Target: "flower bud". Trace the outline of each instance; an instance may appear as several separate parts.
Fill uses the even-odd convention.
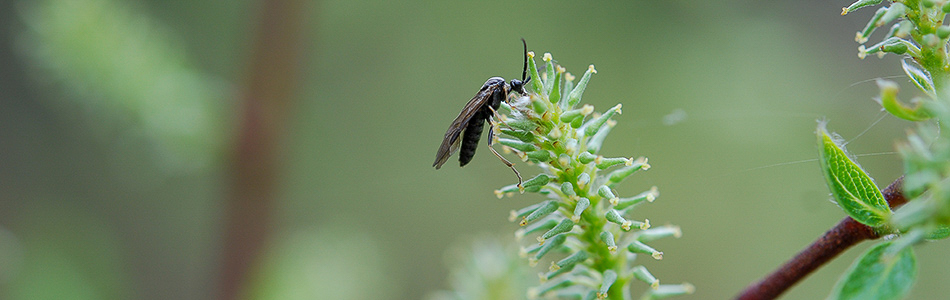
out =
[[[868,23],[862,31],[857,33],[855,41],[862,44],[868,41],[867,39],[879,25],[877,25],[882,18],[889,9],[882,7],[877,10]]]
[[[607,248],[610,253],[615,253],[617,248],[616,243],[616,242],[612,233],[608,231],[603,231],[600,235],[601,240],[604,242],[607,247]]]
[[[555,226],[538,238],[538,242],[541,244],[544,244],[544,241],[556,235],[564,233],[569,232],[573,229],[574,222],[567,218],[564,218]]]
[[[625,164],[626,166],[630,166],[634,163],[632,158],[618,157],[615,158],[605,158],[599,159],[599,161],[596,165],[597,168],[602,170],[620,164]]]
[[[516,238],[520,240],[520,239],[526,235],[542,231],[546,231],[551,229],[555,227],[558,223],[557,218],[552,217],[550,218],[546,218],[542,221],[536,222],[531,223],[517,231],[516,232]]]
[[[581,118],[585,117],[593,112],[594,107],[586,103],[582,108],[570,110],[565,112],[561,114],[560,119],[563,122],[571,122],[577,118]]]
[[[536,151],[526,152],[526,156],[530,161],[538,163],[539,162],[547,162],[551,161],[552,157],[552,155],[550,151],[546,150],[538,150]]]
[[[622,216],[620,214],[617,210],[611,209],[606,212],[605,217],[606,221],[620,225],[624,231],[629,231],[631,228],[632,222],[626,219]]]
[[[562,193],[569,197],[574,196],[576,196],[576,193],[573,188],[573,184],[569,182],[565,182],[561,184],[560,189]]]
[[[534,60],[535,52],[528,52],[528,72],[531,78],[527,86],[528,92],[536,94],[540,94],[542,90],[542,86],[541,77],[539,76],[537,66]]]
[[[577,160],[583,164],[587,164],[596,160],[598,157],[597,155],[584,151],[586,152],[581,152],[578,156]]]
[[[583,189],[589,184],[591,179],[589,174],[587,173],[580,173],[582,174],[578,176],[577,183],[579,188]]]
[[[613,107],[600,116],[592,119],[587,123],[583,125],[585,135],[591,136],[598,132],[603,125],[612,117],[616,114],[622,113],[621,108],[623,104],[618,104]]]
[[[555,76],[549,81],[552,81],[552,87],[548,95],[549,100],[551,104],[557,104],[561,97],[561,86],[563,79],[562,75],[566,70],[558,64],[555,68]]]
[[[535,135],[529,131],[523,131],[513,130],[503,127],[499,131],[504,134],[515,138],[521,141],[526,143],[530,143],[535,141]]]
[[[844,8],[843,7],[841,15],[845,15],[856,10],[864,7],[876,5],[880,4],[883,0],[859,0]]]
[[[670,226],[668,225],[639,231],[635,233],[635,240],[643,242],[648,242],[663,238],[669,237],[673,237],[678,238],[682,236],[682,230],[677,226]]]
[[[516,211],[514,210],[511,211],[509,216],[509,220],[510,222],[514,222],[514,221],[524,217],[531,213],[540,207],[545,203],[543,202],[535,204],[523,208]]]
[[[634,253],[639,253],[650,254],[653,258],[657,260],[661,260],[664,252],[660,252],[649,246],[639,241],[634,240],[628,245],[627,249]]]
[[[579,198],[573,212],[573,216],[571,216],[572,221],[576,223],[579,222],[581,214],[590,206],[590,202],[588,198]]]
[[[583,250],[581,250],[561,260],[556,262],[552,262],[552,266],[550,267],[550,271],[555,271],[564,268],[568,268],[574,265],[587,259],[589,256],[587,252]]]
[[[650,284],[652,289],[657,289],[659,286],[659,280],[654,277],[644,266],[635,266],[631,271],[634,277],[639,280]]]
[[[540,260],[541,258],[552,250],[562,245],[566,239],[566,234],[560,234],[555,236],[548,240],[548,242],[541,246],[538,252],[532,257],[536,260]]]
[[[544,186],[548,184],[552,178],[548,175],[544,174],[540,174],[536,176],[523,182],[523,186],[526,190],[529,188],[536,187],[540,187]]]
[[[608,186],[604,185],[599,188],[597,192],[599,196],[600,196],[605,199],[609,199],[610,203],[615,203],[620,199],[616,197],[612,191]]]
[[[558,209],[557,201],[553,200],[549,200],[544,202],[539,208],[535,210],[530,214],[523,218],[521,222],[520,221],[520,226],[524,226],[531,222],[539,219],[552,213]]]
[[[598,299],[606,299],[608,291],[613,284],[614,284],[617,279],[617,275],[614,270],[608,269],[603,272],[603,280],[601,286],[597,295]]]
[[[585,89],[590,79],[591,75],[596,73],[596,70],[593,65],[589,65],[588,69],[574,88],[568,95],[565,103],[562,98],[561,110],[568,110],[573,108],[576,104],[580,102]]]
[[[523,152],[528,152],[537,150],[537,147],[535,145],[518,140],[505,138],[498,139],[498,143],[519,150]]]
[[[901,17],[903,17],[907,6],[901,3],[897,2],[888,7],[886,13],[875,23],[875,27],[879,27],[891,22]]]
[[[647,159],[643,157],[640,157],[629,166],[616,170],[608,174],[607,178],[611,184],[615,184],[620,182],[637,171],[642,169],[643,170],[648,170],[651,166],[647,163]]]
[[[615,207],[615,209],[624,209],[640,203],[644,201],[653,202],[658,195],[658,190],[655,185],[649,190],[641,193],[635,196],[627,198],[623,198],[619,199],[618,203],[614,204],[612,203]]]

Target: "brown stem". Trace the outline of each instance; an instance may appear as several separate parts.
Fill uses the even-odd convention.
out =
[[[255,43],[252,47],[248,72],[239,103],[238,133],[231,163],[231,191],[225,204],[224,227],[225,233],[219,282],[218,299],[229,300],[241,298],[244,286],[257,267],[258,259],[264,248],[271,227],[270,218],[275,200],[276,177],[278,173],[278,152],[283,129],[286,125],[287,116],[296,83],[301,42],[302,6],[300,0],[264,0],[261,4],[260,16]]]
[[[854,220],[850,217],[846,217],[830,230],[771,274],[760,281],[746,288],[736,299],[743,300],[755,300],[774,299],[815,270],[852,246],[864,240],[881,238],[881,236],[870,227]],[[907,199],[903,196],[901,188],[904,177],[900,177],[882,191],[890,207],[895,208],[906,203]]]

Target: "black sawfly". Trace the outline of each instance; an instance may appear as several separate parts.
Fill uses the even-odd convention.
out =
[[[516,92],[524,96],[524,85],[532,79],[527,76],[527,49],[525,40],[521,38],[524,48],[524,62],[521,80],[513,79],[508,83],[502,77],[493,77],[487,80],[478,92],[463,108],[459,115],[450,125],[438,151],[433,165],[437,170],[446,162],[450,156],[460,149],[459,158],[460,166],[464,166],[471,161],[475,153],[485,122],[497,115],[497,111],[502,101],[506,101],[510,92]],[[494,137],[493,129],[490,125],[488,141],[490,150],[510,168],[514,171],[519,180],[518,186],[521,187],[522,179],[520,174],[509,161],[504,158],[492,148]]]

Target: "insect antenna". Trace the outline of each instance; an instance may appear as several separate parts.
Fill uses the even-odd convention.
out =
[[[528,56],[527,51],[526,42],[524,38],[521,38],[524,48],[524,59],[523,68],[522,81],[523,83],[527,83],[526,76],[527,72],[528,60]]]

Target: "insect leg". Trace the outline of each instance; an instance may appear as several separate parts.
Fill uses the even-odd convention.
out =
[[[493,113],[494,117],[495,118],[490,119],[490,123],[491,121],[494,125],[495,124],[494,119],[496,119],[502,123],[503,124],[509,129],[513,131],[515,131],[515,129],[513,128],[505,122],[503,117],[496,110],[490,106],[485,106]],[[493,136],[490,133],[489,136]]]
[[[488,142],[489,144],[489,148],[493,154],[501,160],[510,168],[511,168],[518,178],[519,182],[517,186],[522,194],[524,192],[524,188],[522,184],[523,180],[520,174],[514,167],[514,165],[498,153],[493,147],[495,136],[494,127],[495,129],[494,123],[489,129],[489,138]]]

